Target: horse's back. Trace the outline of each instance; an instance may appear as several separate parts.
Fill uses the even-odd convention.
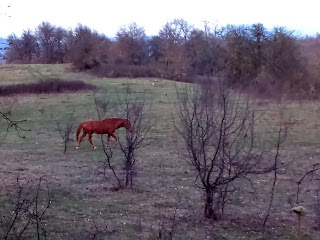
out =
[[[85,127],[87,131],[91,131],[98,134],[102,134],[107,132],[111,127],[110,123],[108,121],[107,123],[103,121],[87,120],[83,125],[84,129]]]
[[[90,131],[94,129],[94,125],[96,124],[93,124],[97,121],[92,120],[88,120],[82,123],[83,128]]]
[[[121,118],[106,118],[108,119],[104,119],[104,120],[100,122],[104,122],[102,123],[110,125],[115,125],[120,122],[123,122],[123,119]]]

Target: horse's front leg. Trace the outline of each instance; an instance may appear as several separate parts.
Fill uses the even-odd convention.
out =
[[[113,131],[111,134],[110,132],[111,137],[113,137],[117,142],[118,140],[118,139],[116,135],[115,136]]]
[[[109,148],[110,135],[108,133],[107,141],[106,148]]]
[[[110,138],[111,136],[117,140],[118,142],[118,139],[114,134],[113,132],[108,132],[107,135],[108,133],[107,143],[106,147],[109,148],[109,144]]]
[[[116,141],[118,141],[118,137],[117,139],[116,134],[115,136],[113,132],[112,132],[110,133],[109,134],[109,138],[110,136],[110,135],[114,138],[115,138]]]

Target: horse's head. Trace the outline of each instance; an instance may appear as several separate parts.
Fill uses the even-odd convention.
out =
[[[131,122],[127,119],[125,119],[123,123],[124,123],[124,127],[130,132],[134,131],[133,130],[132,125],[131,127]]]

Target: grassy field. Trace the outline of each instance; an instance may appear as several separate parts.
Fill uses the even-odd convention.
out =
[[[114,192],[109,190],[114,180],[111,174],[108,181],[103,177],[103,162],[105,158],[99,136],[94,135],[93,141],[98,148],[94,151],[86,138],[82,143],[80,149],[76,150],[74,140],[69,143],[67,153],[63,154],[63,143],[56,126],[56,121],[65,124],[73,120],[76,127],[82,121],[98,118],[92,90],[73,93],[32,95],[28,94],[8,97],[0,97],[0,109],[3,113],[10,110],[11,117],[16,120],[29,119],[20,125],[32,131],[20,133],[26,138],[20,138],[12,127],[7,134],[5,120],[0,120],[0,168],[1,200],[2,206],[8,206],[8,200],[14,193],[18,173],[22,183],[31,181],[35,184],[42,175],[47,181],[51,196],[51,205],[45,216],[48,239],[90,239],[90,233],[95,231],[92,219],[94,219],[99,229],[108,228],[96,239],[159,239],[160,228],[170,230],[173,216],[176,210],[176,225],[173,239],[258,239],[262,237],[257,227],[267,207],[271,186],[272,174],[255,179],[256,194],[245,184],[234,200],[228,206],[225,219],[218,222],[206,220],[203,216],[203,202],[201,193],[194,185],[195,173],[184,157],[183,145],[174,129],[170,112],[174,110],[175,94],[175,82],[157,79],[117,79],[97,78],[86,73],[72,72],[69,65],[0,65],[0,85],[35,82],[51,78],[57,78],[65,80],[80,80],[98,86],[97,98],[110,102],[110,116],[118,113],[118,95],[125,91],[126,83],[131,83],[133,91],[145,96],[148,104],[153,104],[149,119],[154,125],[150,133],[151,144],[138,151],[134,189]],[[296,183],[315,163],[319,163],[320,130],[318,121],[320,114],[320,104],[316,102],[288,102],[281,105],[287,119],[298,122],[290,130],[288,138],[281,155],[283,166],[279,171],[279,178],[275,194],[275,202],[266,239],[292,239],[296,216],[291,210],[290,199],[294,198]],[[319,182],[308,180],[302,187],[302,205],[308,209],[308,215],[304,218],[303,227],[312,239],[320,239],[320,226],[316,224],[316,189],[319,189]],[[267,111],[267,117],[271,123],[277,121],[279,104],[261,100],[260,108]],[[113,162],[118,168],[123,158],[119,151],[115,150]],[[126,130],[120,129],[116,134],[122,137]],[[111,147],[116,148],[116,143],[112,140]],[[9,210],[2,207],[2,212]]]

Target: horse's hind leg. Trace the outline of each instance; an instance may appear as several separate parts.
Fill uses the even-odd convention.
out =
[[[86,136],[86,134],[88,133],[84,132],[83,133],[79,140],[78,144],[76,148],[77,150],[79,148],[80,144],[85,136]]]
[[[89,140],[93,148],[96,149],[96,146],[93,144],[92,139],[92,133],[88,133],[89,135]]]

